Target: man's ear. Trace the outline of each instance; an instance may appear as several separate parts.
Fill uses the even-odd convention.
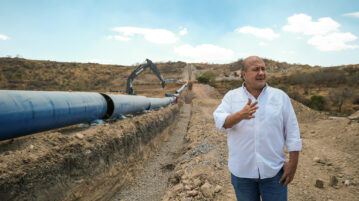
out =
[[[241,77],[244,81],[245,79],[245,72],[241,71]]]

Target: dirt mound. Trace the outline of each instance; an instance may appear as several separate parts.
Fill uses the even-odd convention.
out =
[[[127,180],[132,178],[132,169],[136,169],[134,161],[138,161],[150,156],[159,146],[157,138],[162,138],[166,129],[175,118],[178,112],[178,106],[174,105],[159,111],[154,111],[110,124],[100,125],[80,130],[65,129],[40,133],[11,140],[0,142],[0,194],[1,200],[46,200],[50,198],[54,200],[92,200],[103,199],[115,192]]]
[[[358,111],[354,113],[348,117],[349,119],[354,120],[359,120],[359,111]]]
[[[309,122],[313,122],[322,119],[326,119],[327,117],[325,114],[318,111],[316,111],[296,101],[292,99],[291,100],[292,104],[296,114],[299,123],[300,122],[304,123]]]
[[[229,173],[226,166],[227,162],[226,134],[222,132],[218,132],[214,125],[212,114],[215,109],[221,101],[217,97],[221,95],[213,88],[207,85],[195,84],[193,88],[192,112],[189,127],[185,138],[187,142],[181,155],[176,162],[175,173],[169,180],[169,188],[163,200],[221,200],[226,201],[231,200],[235,200],[233,188],[231,187]]]

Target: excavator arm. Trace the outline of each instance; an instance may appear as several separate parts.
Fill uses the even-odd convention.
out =
[[[161,82],[162,88],[166,87],[165,86],[165,82],[159,71],[156,66],[151,60],[147,59],[146,60],[147,63],[143,65],[141,65],[134,70],[128,78],[127,82],[126,91],[127,94],[135,94],[135,93],[132,87],[132,83],[135,78],[145,70],[146,70],[146,68],[150,67],[154,74],[158,77]]]

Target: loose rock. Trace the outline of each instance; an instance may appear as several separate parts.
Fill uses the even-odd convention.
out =
[[[74,136],[76,136],[76,138],[81,139],[83,139],[84,135],[80,133],[78,133]]]
[[[222,189],[222,187],[218,185],[215,187],[215,188],[214,192],[217,193],[219,193]]]
[[[321,180],[317,179],[316,182],[315,187],[319,188],[323,188],[324,186],[324,182]]]
[[[201,180],[198,178],[196,178],[193,182],[194,186],[200,186],[201,184]]]
[[[193,197],[197,195],[198,195],[199,192],[196,190],[191,190],[193,191],[189,191],[188,190],[187,195]]]
[[[213,196],[214,192],[212,186],[208,183],[206,182],[205,184],[201,186],[201,191],[205,197],[209,198]]]
[[[330,186],[334,186],[338,183],[338,179],[334,176],[330,176],[329,184]]]
[[[187,190],[191,190],[193,188],[189,185],[185,185],[184,189]]]
[[[175,186],[174,187],[171,193],[170,192],[170,197],[176,197],[176,195],[180,193],[182,190],[183,192],[183,185],[182,184],[178,184]]]
[[[319,163],[320,163],[320,158],[318,157],[314,157],[313,160],[314,162]]]
[[[183,180],[182,179],[182,183],[185,185],[190,184],[190,181],[187,179]]]

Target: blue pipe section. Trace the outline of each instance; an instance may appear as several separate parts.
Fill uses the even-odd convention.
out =
[[[2,140],[17,137],[33,133],[52,129],[103,118],[105,116],[107,107],[105,98],[100,93],[80,92],[68,92],[32,91],[22,91],[0,90],[0,140]]]
[[[163,98],[148,98],[150,102],[150,110],[153,110],[158,109],[162,107],[165,107],[173,103],[174,103],[176,98],[174,97],[167,97]]]
[[[145,110],[149,110],[151,104],[149,98],[148,98],[144,96],[124,95],[108,94],[102,94],[106,97],[107,101],[109,97],[109,99],[108,104],[110,108],[113,108],[112,111],[108,111],[108,118],[117,118],[123,115],[142,112]]]
[[[114,119],[127,114],[143,112],[144,110],[157,109],[175,103],[176,97],[154,98],[148,98],[144,96],[121,95],[111,94],[105,94],[86,92],[70,92],[48,91],[29,91],[7,90],[0,90],[0,140],[4,140],[38,132],[49,130],[62,127],[84,122],[90,122],[97,119]]]

